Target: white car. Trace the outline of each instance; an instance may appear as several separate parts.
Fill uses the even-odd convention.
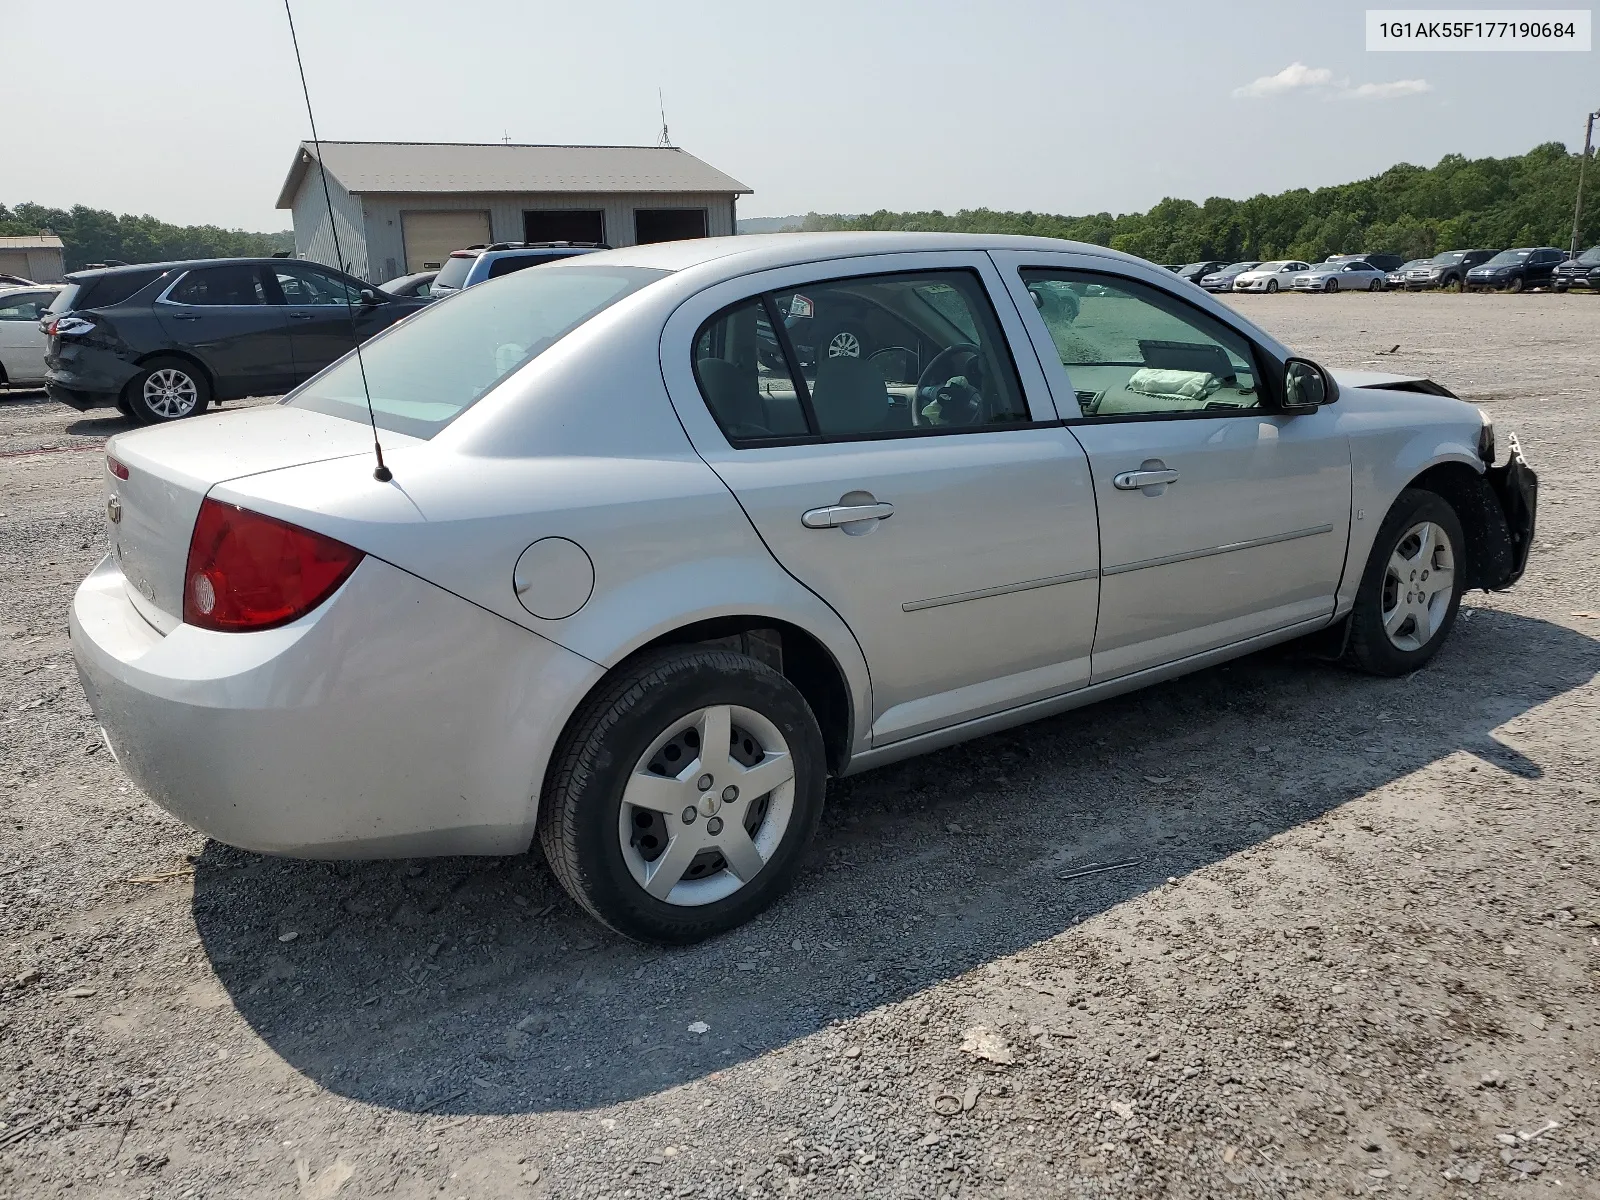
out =
[[[1354,664],[1388,675],[1418,670],[1441,646],[1466,587],[1506,588],[1521,575],[1532,536],[1536,482],[1514,447],[1499,466],[1485,417],[1432,382],[1403,376],[1331,375],[1168,271],[1106,248],[1034,238],[873,233],[716,238],[618,249],[504,277],[432,304],[272,405],[118,435],[107,444],[107,556],[75,594],[69,629],[86,694],[123,769],[159,805],[219,840],[261,852],[329,858],[523,852],[538,840],[562,884],[597,918],[635,938],[688,942],[745,921],[789,886],[819,817],[827,780],[1038,718],[1333,626]],[[784,320],[796,296],[863,312],[880,347],[866,357],[797,356]],[[1035,302],[1065,288],[1076,305]]]
[[[1385,291],[1387,273],[1362,260],[1344,260],[1318,264],[1294,276],[1291,287],[1298,291],[1337,292],[1342,291]]]
[[[0,386],[43,386],[46,368],[45,355],[48,340],[39,322],[59,291],[59,286],[34,285],[27,287],[0,288]]]
[[[1261,292],[1274,293],[1291,287],[1295,275],[1310,269],[1310,264],[1296,260],[1279,260],[1261,263],[1258,267],[1240,274],[1234,278],[1232,291],[1241,292]]]

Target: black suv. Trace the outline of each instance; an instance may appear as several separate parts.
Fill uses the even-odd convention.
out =
[[[1586,289],[1600,292],[1600,245],[1588,249],[1557,267],[1551,280],[1554,291],[1563,292],[1573,289]]]
[[[1528,288],[1550,285],[1555,270],[1567,257],[1565,251],[1552,247],[1526,247],[1506,250],[1467,272],[1465,279],[1465,290],[1470,292],[1483,288],[1521,292]]]
[[[327,266],[291,259],[215,259],[73,272],[40,325],[48,336],[45,383],[49,396],[78,409],[113,404],[133,419],[149,425],[199,414],[213,401],[281,393],[310,377],[353,348],[353,335],[362,341],[429,303],[426,299],[393,297]]]

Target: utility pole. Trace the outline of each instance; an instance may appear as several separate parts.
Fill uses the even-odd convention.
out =
[[[1578,182],[1570,250],[1572,257],[1576,257],[1580,249],[1579,241],[1584,178],[1586,167],[1590,156],[1592,144],[1592,133],[1596,119],[1600,117],[1600,110],[1588,113],[1586,121],[1586,131],[1583,156],[1580,162],[1580,170]]]

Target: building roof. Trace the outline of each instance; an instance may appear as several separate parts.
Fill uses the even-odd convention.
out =
[[[350,193],[468,193],[719,192],[748,195],[752,189],[676,147],[366,142],[322,142],[320,151],[330,174]],[[311,143],[302,142],[277,200],[278,209],[290,208],[316,153]]]
[[[63,249],[63,242],[59,236],[48,234],[24,236],[0,236],[0,250],[59,249]]]

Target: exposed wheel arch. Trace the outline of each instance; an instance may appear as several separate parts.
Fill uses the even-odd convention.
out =
[[[1451,505],[1461,523],[1465,539],[1465,589],[1488,588],[1490,580],[1498,578],[1504,562],[1509,562],[1513,553],[1510,532],[1500,504],[1482,475],[1464,462],[1452,461],[1434,465],[1423,471],[1405,485],[1406,489],[1425,490],[1438,495]]]

